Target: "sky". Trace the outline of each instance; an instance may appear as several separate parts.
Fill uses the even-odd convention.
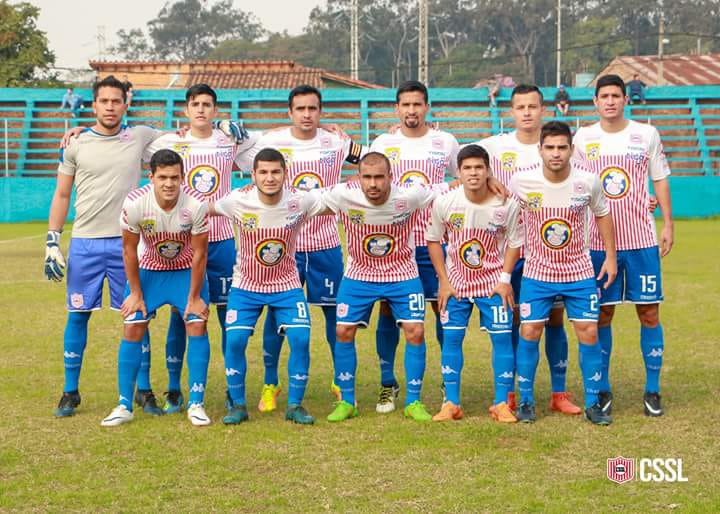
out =
[[[37,27],[47,33],[51,50],[55,53],[57,67],[88,68],[88,61],[98,56],[98,27],[104,27],[107,48],[115,43],[115,35],[119,29],[145,28],[148,21],[155,18],[167,0],[25,0],[41,9]],[[309,15],[313,8],[323,3],[322,0],[234,0],[235,7],[247,12],[252,12],[268,30],[275,32],[286,30],[293,35],[300,34],[307,24]]]

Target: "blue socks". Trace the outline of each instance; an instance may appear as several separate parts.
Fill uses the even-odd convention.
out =
[[[420,400],[423,379],[425,370],[426,360],[426,345],[424,340],[418,345],[406,343],[404,361],[406,377],[406,397],[405,406],[409,405],[414,402]]]
[[[602,378],[602,355],[599,343],[593,344],[586,344],[579,342],[579,358],[583,379],[585,394],[585,408],[590,407],[598,402],[598,394],[600,391],[600,385]]]
[[[337,341],[335,347],[335,383],[340,388],[342,400],[355,406],[355,377],[357,369],[357,358],[355,342],[343,342]]]
[[[189,395],[188,406],[195,404],[203,404],[207,378],[208,367],[210,355],[210,348],[208,334],[201,336],[188,336],[188,349],[187,353],[189,386]]]
[[[168,391],[180,391],[181,387],[180,383],[186,347],[186,333],[184,321],[178,312],[173,309],[170,317],[166,342],[166,365],[168,372],[169,379],[168,386]]]
[[[325,332],[331,356],[334,363],[334,357],[336,338],[336,306],[322,306],[322,310],[325,318]]]
[[[142,353],[142,342],[132,342],[122,339],[120,343],[118,354],[118,376],[119,404],[125,406],[129,411],[133,411],[133,400],[136,378],[141,365]]]
[[[149,326],[146,330],[141,343],[141,351],[142,351],[140,368],[137,377],[137,389],[146,391],[152,389],[150,382],[151,352]]]
[[[394,317],[390,316],[385,316],[380,312],[376,333],[376,349],[380,364],[381,382],[382,386],[396,386],[397,382],[394,371],[395,356],[399,341],[399,329],[396,325]]]
[[[517,349],[516,360],[516,364],[518,385],[522,403],[527,403],[534,404],[534,386],[535,376],[539,359],[539,341],[531,341],[520,337]]]
[[[460,405],[461,372],[464,364],[462,345],[466,330],[448,330],[445,336],[445,341],[441,351],[441,369],[445,392],[446,399],[456,405]],[[405,348],[407,352],[410,345]]]
[[[79,385],[79,379],[84,351],[87,343],[87,327],[91,312],[69,312],[66,325],[63,344],[64,366],[65,381],[63,391],[66,392],[78,391]]]
[[[508,401],[508,393],[514,389],[514,379],[515,357],[513,351],[511,334],[504,333],[489,335],[492,343],[492,365],[494,376],[494,385],[495,393],[494,404]]]
[[[598,326],[598,343],[600,347],[602,355],[602,379],[600,383],[600,390],[604,392],[610,392],[611,390],[609,379],[609,367],[613,344],[612,331],[612,326],[606,326],[604,327]]]
[[[557,326],[546,325],[545,326],[545,351],[549,367],[551,379],[552,392],[557,393],[566,391],[566,375],[568,363],[568,343],[566,334],[563,325]]]
[[[263,329],[263,357],[265,372],[264,384],[268,384],[277,385],[279,381],[278,376],[278,366],[283,340],[283,336],[279,335],[277,331],[277,325],[273,308],[267,307],[266,319]]]
[[[288,327],[286,331],[290,353],[288,363],[288,405],[300,405],[304,397],[305,390],[308,382],[310,359],[309,349],[310,337],[310,329],[302,327]]]
[[[246,329],[236,329],[227,332],[227,344],[224,358],[225,366],[225,372],[227,383],[227,388],[234,405],[246,405],[245,390],[245,378],[247,370],[246,350],[249,338],[253,331]]]
[[[640,343],[646,370],[646,379],[645,392],[659,393],[660,387],[659,381],[660,379],[660,373],[662,366],[662,358],[664,351],[664,340],[662,326],[659,324],[653,328],[641,326]]]

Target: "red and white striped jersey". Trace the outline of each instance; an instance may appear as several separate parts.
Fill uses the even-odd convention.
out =
[[[173,133],[163,135],[146,148],[144,159],[147,163],[154,153],[161,149],[170,149],[179,154],[183,160],[185,184],[209,202],[217,201],[227,195],[232,189],[231,184],[233,164],[242,153],[253,147],[260,133],[250,133],[250,138],[237,145],[219,129],[214,129],[211,137],[202,139],[192,136],[189,131],[183,138]],[[211,216],[209,242],[232,239],[234,235],[231,221],[221,216]]]
[[[427,207],[437,195],[448,187],[445,183],[432,188],[421,185],[402,187],[393,185],[388,199],[384,204],[377,206],[370,203],[363,192],[359,182],[350,182],[336,186],[322,195],[323,203],[334,212],[338,214],[345,228],[348,252],[345,276],[353,279],[374,282],[392,282],[408,280],[419,276],[415,256],[415,244],[413,230],[421,210]]]
[[[525,232],[525,263],[523,275],[530,278],[550,282],[572,282],[593,277],[593,269],[586,241],[587,235],[589,211],[598,218],[610,214],[598,178],[573,162],[569,177],[561,183],[552,183],[545,178],[542,170],[522,171],[514,174],[509,187],[519,200],[524,212],[523,224]]]
[[[518,139],[516,130],[489,137],[474,143],[484,148],[489,153],[491,170],[493,174],[505,187],[509,187],[511,178],[514,173],[521,170],[536,169],[542,168],[543,164],[539,151],[538,143],[530,144],[521,143]]]
[[[648,180],[658,181],[668,177],[670,172],[657,129],[650,125],[629,120],[626,128],[617,133],[607,133],[601,127],[599,122],[588,127],[581,127],[574,137],[575,157],[585,167],[598,176],[615,224],[617,250],[641,249],[658,245],[654,218],[649,209],[649,197]],[[604,247],[594,220],[590,221],[590,249],[601,251]]]
[[[474,203],[467,199],[463,186],[440,195],[434,200],[431,210],[431,221],[426,234],[427,241],[443,242],[447,236],[446,267],[450,283],[461,298],[472,298],[489,296],[496,285],[503,267],[504,254],[506,246],[517,248],[523,245],[523,234],[519,221],[520,207],[515,199],[506,200],[493,196],[482,204]]]
[[[139,260],[139,268],[162,271],[192,268],[193,253],[190,236],[208,232],[209,228],[208,204],[198,194],[182,185],[177,203],[172,210],[166,211],[158,205],[152,184],[148,184],[143,187],[130,192],[124,202],[120,218],[121,229],[141,235],[142,254]]]
[[[431,129],[422,137],[406,137],[399,131],[393,134],[382,134],[370,145],[370,151],[379,152],[387,156],[391,164],[394,183],[401,186],[418,184],[427,185],[441,184],[447,175],[455,177],[457,173],[457,154],[459,150],[459,145],[455,137],[447,132]],[[418,214],[418,222],[414,228],[416,245],[425,246],[425,230],[430,219],[430,211],[429,207]]]
[[[324,209],[318,192],[304,192],[293,189],[284,189],[280,203],[273,205],[267,205],[260,200],[257,189],[254,187],[246,192],[236,188],[227,196],[214,204],[218,213],[233,220],[238,227],[238,241],[236,263],[234,267],[232,287],[263,293],[272,293],[285,291],[301,287],[295,259],[295,249],[298,232],[307,218],[317,215]]]
[[[357,159],[364,153],[364,148],[347,138],[343,138],[323,129],[318,129],[315,139],[302,140],[292,136],[291,127],[286,129],[267,132],[260,137],[253,149],[244,156],[247,161],[244,166],[250,166],[256,154],[264,148],[274,148],[282,153],[286,161],[288,186],[304,191],[326,187],[331,187],[339,183],[344,162],[350,157]],[[296,252],[312,252],[336,247],[340,245],[337,227],[337,220],[335,216],[320,216],[308,220],[301,228],[297,238]]]

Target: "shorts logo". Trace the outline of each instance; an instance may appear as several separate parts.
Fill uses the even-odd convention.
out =
[[[619,484],[633,480],[635,475],[635,459],[627,459],[621,456],[607,460],[607,477],[612,481]]]
[[[586,159],[592,161],[599,159],[600,155],[600,143],[587,143],[585,149]]]
[[[348,313],[349,309],[349,308],[348,304],[344,303],[339,303],[338,305],[337,303],[336,311],[337,317],[342,318],[346,317]]]
[[[323,182],[320,176],[313,172],[309,171],[304,171],[297,175],[293,180],[293,186],[298,189],[304,191],[309,191],[323,187]]]
[[[364,211],[355,209],[348,209],[348,216],[352,224],[361,225],[364,223]]]
[[[543,197],[542,193],[533,192],[527,194],[527,206],[529,210],[534,211],[539,211],[542,206],[542,197]]]
[[[248,231],[253,231],[257,229],[259,224],[259,219],[256,214],[246,213],[242,213],[240,217],[240,224],[243,230]]]
[[[622,169],[618,167],[609,167],[601,172],[600,179],[603,190],[606,196],[611,199],[620,199],[626,196],[630,188],[630,181],[626,172]]]
[[[141,229],[144,233],[149,235],[154,233],[155,231],[156,225],[156,221],[152,219],[145,219],[147,220],[142,220],[140,223],[140,227]]]
[[[156,244],[156,249],[158,254],[162,257],[166,259],[171,260],[177,257],[182,250],[184,246],[182,242],[174,240],[166,240],[160,242]]]
[[[565,248],[571,242],[572,231],[568,223],[561,219],[551,219],[544,223],[541,229],[541,237],[544,244],[551,249],[558,250]]]
[[[384,233],[379,233],[377,234],[371,234],[365,237],[363,241],[363,248],[366,254],[371,257],[378,258],[384,257],[390,254],[394,250],[395,244],[395,240],[391,235]]]
[[[226,311],[226,324],[233,324],[236,320],[237,322],[237,310],[233,309],[231,309]]]
[[[452,230],[459,231],[464,228],[464,217],[465,219],[464,213],[455,213],[450,215],[449,220],[449,224]]]
[[[81,308],[84,304],[84,298],[83,294],[77,293],[72,293],[70,296],[70,300],[71,306],[77,309]]]
[[[291,166],[293,159],[293,150],[290,148],[278,148],[277,150],[282,154],[285,160],[286,166],[287,167]]]
[[[257,244],[256,251],[256,258],[263,266],[274,266],[280,263],[286,252],[286,244],[284,241],[277,239],[266,239]]]
[[[520,306],[520,315],[523,317],[529,317],[531,313],[531,304],[527,303],[521,303]]]
[[[191,170],[188,175],[188,185],[195,191],[204,195],[211,195],[219,188],[220,182],[220,173],[214,168],[207,165],[200,165]]]
[[[172,150],[179,154],[182,158],[185,158],[189,156],[190,152],[190,145],[185,143],[175,143],[172,148]]]
[[[473,239],[466,242],[459,248],[459,257],[465,266],[471,269],[478,269],[482,268],[483,264],[484,249],[481,242],[477,239]]]
[[[400,160],[400,147],[389,147],[384,150],[385,155],[392,164],[397,164]]]
[[[427,176],[422,172],[418,170],[411,170],[404,173],[401,177],[399,183],[403,185],[428,185],[430,182]]]
[[[449,321],[449,312],[446,310],[445,310],[440,313],[440,320],[442,324],[447,324]]]
[[[513,152],[505,152],[501,154],[501,164],[503,172],[512,172],[515,170],[517,163],[517,153]]]

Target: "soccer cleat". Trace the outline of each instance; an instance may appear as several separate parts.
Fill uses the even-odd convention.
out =
[[[357,408],[348,402],[342,400],[335,403],[335,408],[333,412],[326,417],[329,422],[339,422],[351,418],[358,416],[358,412]]]
[[[446,400],[442,405],[440,412],[439,412],[431,418],[434,421],[440,421],[459,420],[463,418],[464,414],[460,406]]]
[[[654,417],[658,417],[663,416],[664,412],[661,405],[661,397],[659,393],[653,392],[645,392],[644,395],[644,412],[646,416]]]
[[[612,406],[613,396],[612,392],[607,391],[603,391],[598,394],[598,402],[604,414],[611,415],[612,411]]]
[[[68,417],[74,415],[76,408],[81,404],[81,398],[78,391],[73,391],[71,392],[64,392],[59,402],[58,406],[54,411],[54,417]]]
[[[117,426],[132,421],[134,417],[133,412],[128,410],[125,405],[119,405],[113,409],[113,410],[108,416],[101,421],[101,426],[108,427],[113,426]]]
[[[597,403],[585,409],[585,416],[587,420],[594,424],[606,426],[612,424],[612,418],[608,415],[604,413],[600,405]]]
[[[315,418],[308,413],[305,408],[300,405],[296,404],[289,404],[286,410],[285,417],[285,421],[291,421],[297,424],[309,425],[314,424]]]
[[[227,410],[231,409],[233,405],[233,401],[232,400],[228,389],[226,389],[226,391],[224,405]]]
[[[400,392],[400,387],[396,384],[391,386],[381,386],[377,404],[376,405],[376,412],[383,414],[389,413],[394,411],[396,407],[395,405],[395,401],[398,397]]]
[[[536,421],[535,406],[527,402],[522,402],[519,406],[515,414],[516,418],[518,422],[527,423],[533,423]]]
[[[440,404],[443,404],[447,402],[446,390],[445,385],[444,383],[441,383],[441,391],[442,403]]]
[[[404,416],[407,418],[411,418],[416,421],[427,422],[425,421],[430,421],[434,418],[427,412],[426,407],[418,399],[410,404],[405,407],[404,412]]]
[[[235,425],[249,420],[249,417],[246,405],[233,405],[229,410],[227,415],[223,417],[223,423],[227,425]]]
[[[203,405],[197,403],[189,406],[187,410],[187,416],[191,423],[195,426],[206,426],[211,424],[211,420],[206,413]]]
[[[508,394],[507,399],[507,403],[510,410],[514,412],[517,410],[517,406],[515,396],[515,392],[511,390]]]
[[[511,410],[506,402],[502,402],[495,405],[490,406],[490,414],[493,419],[499,422],[504,423],[516,423],[518,420]]]
[[[330,388],[330,392],[335,396],[337,402],[342,400],[342,395],[339,386],[333,381],[331,384]]]
[[[143,412],[156,416],[164,415],[164,411],[157,404],[157,400],[152,390],[141,390],[137,389],[134,398],[135,403],[143,409]]]
[[[558,392],[556,393],[552,393],[552,397],[550,403],[550,410],[569,415],[577,415],[582,414],[582,409],[573,403],[568,392]]]
[[[184,398],[181,391],[169,391],[165,393],[166,400],[163,408],[164,414],[172,414],[182,412],[184,409]]]
[[[277,407],[277,398],[282,391],[281,384],[265,384],[262,389],[261,396],[258,406],[259,411],[265,413],[274,411]]]

